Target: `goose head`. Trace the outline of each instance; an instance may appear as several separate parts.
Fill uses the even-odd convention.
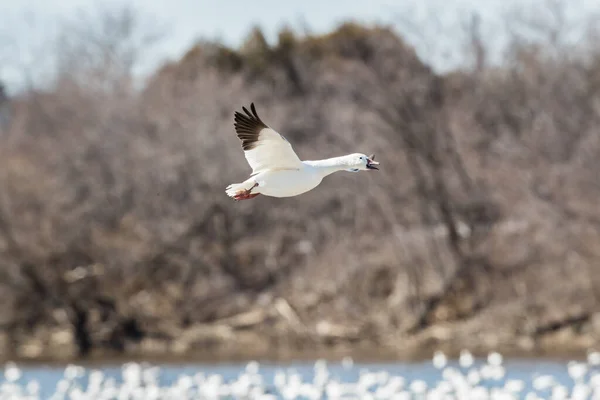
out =
[[[346,170],[352,172],[357,172],[361,170],[378,170],[379,162],[374,161],[375,156],[374,154],[369,156],[361,153],[355,153],[347,156],[347,162],[350,168]]]

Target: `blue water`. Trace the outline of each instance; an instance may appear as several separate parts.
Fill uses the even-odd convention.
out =
[[[402,376],[408,384],[415,380],[424,380],[430,388],[437,385],[443,379],[441,370],[434,367],[431,361],[415,363],[355,363],[350,366],[332,362],[327,363],[330,379],[349,383],[358,381],[361,371],[379,372],[385,371],[394,376]],[[574,385],[567,371],[567,363],[563,361],[535,360],[521,360],[509,359],[502,362],[506,372],[501,381],[489,379],[481,381],[478,385],[485,387],[502,387],[505,381],[514,379],[524,381],[525,385],[524,393],[532,389],[532,381],[537,377],[543,375],[551,375],[555,382],[570,388]],[[235,380],[246,371],[247,363],[215,364],[200,364],[164,365],[147,364],[143,365],[160,367],[159,380],[160,386],[172,386],[182,375],[193,376],[200,372],[210,375],[215,374],[221,375],[226,383]],[[19,366],[22,374],[17,383],[23,386],[33,379],[40,384],[40,398],[49,398],[56,390],[57,384],[64,376],[64,367],[52,366]],[[268,392],[275,393],[274,378],[277,371],[294,372],[301,375],[303,381],[312,382],[315,372],[315,364],[311,362],[274,363],[263,363],[259,364],[259,373],[263,378]],[[117,383],[123,382],[121,365],[90,366],[84,375],[76,379],[82,387],[86,387],[89,372],[93,370],[102,370],[106,378],[113,377]],[[485,363],[485,360],[476,360],[470,368],[461,368],[457,361],[449,361],[446,367],[454,367],[465,374],[470,370],[478,368]],[[5,378],[0,375],[0,384]]]

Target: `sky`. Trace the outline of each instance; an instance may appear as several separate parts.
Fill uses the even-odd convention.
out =
[[[254,25],[259,25],[270,39],[285,23],[297,28],[307,26],[315,33],[327,32],[344,20],[351,19],[365,23],[382,22],[393,22],[406,34],[423,57],[436,53],[438,66],[452,65],[452,55],[460,41],[460,20],[465,18],[471,11],[477,11],[486,23],[490,40],[494,40],[493,25],[501,22],[499,17],[516,7],[535,12],[542,0],[352,0],[294,0],[289,2],[282,0],[40,0],[0,0],[0,79],[8,81],[11,88],[22,84],[22,68],[43,69],[39,57],[47,48],[48,39],[54,37],[65,19],[76,20],[78,11],[92,12],[100,6],[105,8],[131,5],[166,34],[147,63],[148,70],[152,69],[165,58],[177,59],[199,38],[219,39],[233,46],[238,45]],[[598,0],[568,0],[577,12],[582,13],[598,4]],[[445,58],[439,55],[446,52]]]

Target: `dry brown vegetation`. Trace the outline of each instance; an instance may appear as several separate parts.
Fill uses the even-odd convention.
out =
[[[600,51],[591,29],[579,48],[564,46],[549,29],[551,40],[528,42],[516,33],[502,65],[488,65],[476,29],[470,30],[475,66],[443,75],[435,74],[398,35],[388,28],[345,24],[324,36],[301,36],[283,29],[276,44],[270,46],[257,28],[239,50],[206,41],[196,45],[179,61],[164,66],[139,90],[131,77],[137,49],[131,39],[135,19],[129,13],[112,15],[104,25],[116,27],[61,45],[58,79],[48,90],[33,89],[0,104],[0,213],[0,323],[5,357],[69,356],[122,351],[146,355],[197,351],[266,354],[273,350],[310,349],[347,345],[422,351],[434,347],[485,349],[507,346],[525,350],[592,346],[600,337],[600,275],[597,267],[600,254]],[[224,194],[224,187],[245,177],[249,170],[232,127],[233,111],[254,101],[263,119],[289,139],[302,159],[316,159],[357,151],[376,154],[383,167],[379,173],[335,174],[314,191],[292,199],[259,198],[236,204]]]

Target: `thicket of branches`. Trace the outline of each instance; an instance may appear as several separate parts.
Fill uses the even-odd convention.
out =
[[[223,344],[258,346],[260,339],[279,340],[283,347],[355,342],[402,347],[412,336],[479,347],[518,342],[536,343],[540,336],[566,327],[587,334],[600,300],[600,276],[595,266],[600,257],[600,52],[593,28],[576,47],[564,45],[560,23],[535,24],[537,37],[512,29],[511,43],[501,65],[489,64],[475,19],[467,32],[474,66],[443,75],[435,74],[391,28],[345,24],[329,34],[300,36],[284,28],[273,45],[256,28],[239,50],[211,42],[199,42],[179,61],[163,66],[140,90],[132,74],[140,51],[154,36],[140,35],[134,13],[106,14],[95,29],[65,35],[57,48],[58,74],[50,89],[31,89],[0,104],[0,319],[6,351],[35,357],[67,345],[83,356],[94,350],[182,351],[191,347],[207,350]],[[224,187],[245,177],[249,170],[232,127],[233,111],[254,101],[262,118],[287,137],[303,160],[359,151],[376,154],[383,167],[379,173],[332,175],[320,188],[299,197],[282,200],[264,197],[236,204],[224,194]]]

